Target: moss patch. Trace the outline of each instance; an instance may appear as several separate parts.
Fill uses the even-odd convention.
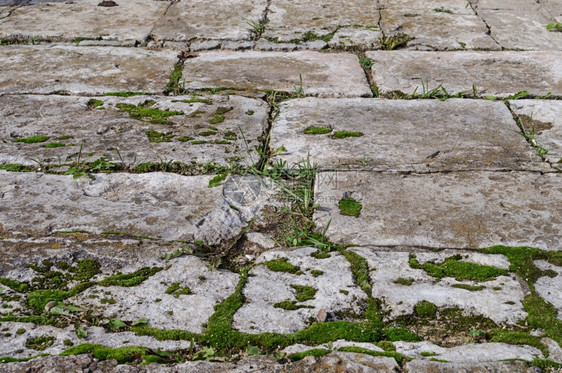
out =
[[[297,293],[296,296],[297,301],[302,302],[304,302],[315,298],[315,295],[317,291],[318,290],[314,288],[309,286],[296,285],[292,284],[289,286],[296,290]]]
[[[269,261],[264,263],[269,270],[276,272],[285,272],[295,274],[302,274],[300,267],[293,265],[288,262],[288,258],[281,258]]]
[[[434,317],[437,312],[437,306],[434,304],[430,302],[426,301],[422,301],[420,302],[414,306],[414,310],[417,315],[421,317]]]
[[[64,143],[54,142],[50,143],[49,143],[44,146],[46,148],[57,148],[67,146]]]
[[[400,278],[397,279],[393,281],[393,283],[402,285],[406,286],[410,286],[413,284],[414,280],[415,279],[408,278],[408,279],[400,277]]]
[[[509,273],[505,270],[490,266],[461,261],[462,257],[461,255],[457,255],[446,258],[442,263],[427,262],[422,265],[418,262],[414,254],[410,254],[409,264],[411,268],[418,269],[422,269],[429,275],[438,279],[442,279],[444,277],[452,277],[459,281],[467,280],[476,281],[489,281],[493,280],[499,276],[504,276]]]
[[[149,142],[153,142],[157,143],[164,142],[171,142],[174,136],[173,132],[163,133],[165,132],[160,132],[152,130],[145,131],[146,136],[147,135]]]
[[[303,133],[309,135],[317,135],[330,133],[334,130],[330,127],[318,127],[312,126],[307,128],[306,128]]]
[[[98,283],[103,286],[116,286],[129,287],[136,286],[140,284],[150,277],[163,269],[164,268],[158,267],[144,267],[132,273],[126,274],[120,274],[108,277]]]
[[[274,308],[280,308],[286,310],[296,310],[302,308],[313,308],[315,307],[304,305],[298,305],[296,301],[286,300],[284,301],[278,302],[274,304]]]
[[[125,97],[129,97],[143,95],[147,95],[147,93],[143,92],[135,92],[129,91],[125,91],[123,92],[108,92],[103,95],[106,96],[110,96]]]
[[[86,343],[71,347],[60,354],[64,356],[78,355],[88,353],[92,353],[95,358],[99,360],[106,360],[113,359],[120,363],[140,362],[144,360],[149,351],[147,347],[131,346],[116,348],[111,348],[100,345]]]
[[[36,136],[25,137],[27,138],[22,138],[15,140],[15,142],[28,144],[45,142],[45,141],[49,140],[50,137],[45,135],[34,135]]]
[[[20,164],[2,164],[4,165],[0,165],[0,170],[3,170],[11,172],[31,172],[35,171],[35,169],[29,166],[25,166]]]
[[[359,217],[360,214],[362,209],[362,205],[352,197],[348,197],[341,200],[340,201],[338,205],[340,212],[341,215],[357,217]]]
[[[310,356],[321,357],[326,355],[330,353],[332,351],[325,349],[311,349],[309,350],[292,354],[287,357],[292,361],[297,361],[301,360],[305,357]]]
[[[355,131],[338,131],[333,134],[333,138],[340,139],[344,139],[350,137],[360,137],[364,136],[364,133],[363,132]]]
[[[96,108],[100,107],[104,105],[104,101],[92,98],[88,101],[87,106],[90,108]]]
[[[486,287],[482,286],[477,286],[465,284],[454,284],[450,286],[454,288],[458,288],[470,291],[479,291],[484,289]]]
[[[352,272],[353,277],[356,284],[370,297],[372,288],[371,289],[369,270],[367,262],[365,258],[356,253],[351,251],[346,250],[342,252],[343,254],[350,264]]]
[[[126,112],[133,118],[142,121],[158,124],[169,124],[168,117],[185,114],[181,111],[174,111],[157,109],[152,107],[156,102],[152,100],[146,100],[146,101],[137,105],[120,103],[115,106],[122,112]]]
[[[41,336],[43,337],[32,338],[27,340],[26,343],[26,347],[30,349],[39,350],[37,351],[42,351],[50,347],[54,344],[55,338],[56,337],[48,336]]]
[[[391,357],[395,359],[398,364],[402,363],[406,358],[405,356],[400,354],[396,352],[388,351],[382,352],[378,351],[374,351],[359,347],[351,346],[343,347],[338,349],[339,351],[359,353],[365,354],[373,356],[382,356]]]
[[[311,270],[310,273],[313,277],[318,277],[324,274],[325,273],[321,270]]]

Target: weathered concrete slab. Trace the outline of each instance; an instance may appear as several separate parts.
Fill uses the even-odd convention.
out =
[[[330,1],[325,0],[312,2],[302,0],[298,1],[282,0],[272,0],[269,7],[268,18],[264,37],[271,38],[284,42],[306,38],[306,34],[320,36],[325,36],[344,26],[371,27],[378,26],[379,20],[379,14],[376,1],[346,1],[342,0]]]
[[[544,147],[548,152],[544,157],[551,163],[562,163],[562,102],[555,100],[511,100],[510,105],[511,109],[519,116],[526,129],[530,134],[534,134],[537,145]]]
[[[168,50],[154,51],[137,48],[80,47],[57,45],[40,46],[26,45],[10,45],[1,47],[0,62],[2,69],[0,73],[0,93],[50,93],[54,91],[65,91],[76,94],[102,94],[106,92],[125,91],[140,91],[154,93],[161,93],[167,84],[172,70],[177,60],[177,52]]]
[[[404,373],[455,373],[460,371],[471,372],[508,373],[532,373],[536,372],[536,367],[529,367],[524,361],[504,361],[482,362],[472,363],[468,362],[454,363],[443,362],[427,360],[416,359],[405,363]]]
[[[534,95],[544,96],[550,92],[554,95],[562,95],[562,66],[558,63],[562,58],[562,52],[449,52],[445,53],[414,51],[373,51],[366,54],[374,61],[373,76],[375,83],[379,88],[379,92],[384,94],[399,90],[410,95],[418,87],[418,94],[423,93],[420,78],[430,90],[441,84],[451,94],[463,91],[471,92],[475,84],[478,96],[496,96],[505,97],[524,90]]]
[[[542,297],[554,306],[557,310],[557,317],[562,320],[562,294],[559,289],[562,289],[562,267],[551,264],[545,261],[540,260],[534,262],[538,268],[544,271],[549,271],[550,275],[541,277],[535,282],[535,288],[541,297]]]
[[[168,240],[191,240],[200,239],[209,244],[217,243],[235,237],[251,218],[258,216],[261,208],[271,193],[265,185],[261,187],[252,200],[237,196],[239,185],[235,183],[227,183],[230,189],[223,195],[223,187],[208,188],[211,176],[186,177],[165,173],[129,174],[121,173],[92,175],[92,179],[86,176],[79,179],[68,176],[0,171],[0,194],[2,201],[0,220],[0,231],[5,232],[17,231],[35,234],[46,234],[58,231],[84,230],[92,233],[119,232]],[[243,179],[238,182],[243,185]]]
[[[293,93],[300,88],[300,76],[302,76],[302,89],[307,96],[340,97],[370,97],[372,94],[364,73],[358,62],[357,56],[345,53],[323,53],[308,51],[301,51],[289,53],[277,52],[260,52],[252,51],[244,52],[212,51],[204,53],[200,53],[198,57],[186,60],[183,74],[186,89],[193,89],[213,87],[225,87],[241,89],[269,89],[285,91]]]
[[[338,170],[358,169],[369,170],[429,171],[438,170],[485,170],[545,168],[540,159],[522,136],[516,133],[519,129],[504,103],[478,100],[451,99],[446,101],[429,100],[329,99],[307,98],[292,100],[281,105],[281,113],[273,123],[270,143],[273,150],[283,146],[286,150],[277,157],[295,164],[310,156],[311,161],[321,169]],[[357,132],[361,137],[334,138],[339,131]],[[321,134],[311,134],[313,128],[326,132]]]
[[[426,50],[460,50],[465,49],[498,50],[502,48],[487,34],[488,29],[483,21],[476,16],[465,0],[457,0],[444,2],[435,0],[431,1],[394,1],[384,0],[381,4],[381,26],[386,35],[401,33],[411,36],[413,39],[406,44],[407,48]]]
[[[384,251],[366,247],[350,249],[366,259],[369,266],[372,286],[372,297],[383,300],[383,306],[389,320],[400,316],[414,313],[414,307],[418,302],[427,301],[433,303],[440,309],[455,307],[459,307],[465,315],[482,315],[499,324],[514,324],[526,318],[527,314],[524,310],[522,304],[525,294],[516,278],[503,275],[486,282],[460,281],[450,277],[445,277],[439,281],[429,275],[422,269],[414,269],[408,264],[410,252]],[[447,250],[437,253],[416,253],[416,258],[421,265],[428,261],[439,263],[455,255],[463,255],[462,261],[477,262],[477,264],[492,266],[506,270],[509,268],[509,262],[502,255],[491,255],[475,254],[452,250]],[[479,288],[480,290],[469,291],[461,286]],[[406,280],[401,283],[399,279]]]
[[[382,32],[378,26],[369,26],[355,25],[351,26],[338,28],[331,39],[329,40],[328,45],[332,48],[351,48],[372,49],[380,49],[381,45],[380,41],[383,36]]]
[[[508,49],[537,50],[562,50],[562,33],[558,32],[551,32],[546,29],[546,25],[554,20],[553,19],[548,8],[543,7],[541,3],[531,0],[512,1],[490,0],[479,0],[474,2],[473,6],[480,16],[490,28],[490,34],[503,48]]]
[[[561,250],[562,191],[559,187],[562,178],[562,174],[476,172],[421,175],[417,174],[405,175],[391,173],[339,172],[327,172],[318,174],[315,186],[315,198],[320,207],[313,216],[320,232],[330,222],[326,235],[332,240],[339,243],[384,246],[394,246],[398,245],[443,248],[476,248],[502,244],[508,246],[530,246],[548,250]],[[342,215],[338,206],[341,201],[350,197],[362,204],[359,217]]]
[[[263,0],[256,1],[248,0],[224,0],[210,7],[208,2],[203,0],[181,1],[173,3],[165,14],[158,22],[152,33],[159,39],[180,41],[196,39],[223,39],[234,40],[249,39],[253,36],[251,27],[244,18],[258,24],[264,19],[267,1]]]
[[[259,156],[254,149],[267,126],[268,107],[263,101],[237,96],[182,96],[166,97],[136,96],[127,98],[115,97],[88,97],[17,95],[0,96],[0,141],[3,141],[0,163],[32,165],[37,165],[37,160],[45,164],[75,163],[79,157],[82,162],[91,162],[101,158],[133,169],[143,163],[151,162],[155,163],[177,161],[193,166],[190,162],[205,163],[212,162],[226,166],[235,157],[243,158],[251,165],[251,157],[257,162]],[[159,115],[133,118],[125,109],[143,110],[143,105],[147,109],[165,110]],[[36,143],[16,142],[37,135],[48,136],[48,140]],[[166,117],[166,109],[181,114]],[[246,146],[251,150],[249,155]]]
[[[314,248],[303,248],[292,251],[270,251],[263,254],[256,260],[256,264],[262,264],[253,268],[249,273],[254,276],[249,277],[243,292],[246,302],[237,312],[234,317],[233,327],[241,331],[254,334],[263,332],[290,333],[303,329],[307,326],[307,322],[311,317],[316,319],[320,310],[324,310],[328,318],[333,317],[333,312],[342,311],[360,314],[366,300],[366,295],[354,282],[349,264],[343,255],[336,253],[332,253],[330,258],[318,259],[310,255],[318,250]],[[266,263],[275,260],[285,260],[292,265],[300,268],[292,273],[270,270]],[[303,300],[298,299],[299,291],[298,286],[312,287],[316,290],[311,299]],[[280,307],[279,302],[293,302],[297,309],[292,310]]]
[[[100,37],[113,40],[134,40],[142,42],[146,40],[157,21],[164,13],[169,6],[169,2],[148,0],[133,0],[121,2],[117,6],[109,7],[98,6],[100,0],[75,0],[71,2],[44,2],[33,5],[19,7],[7,18],[0,21],[0,38],[12,39],[10,38],[30,39],[38,36],[41,40],[64,41],[72,41],[78,38],[95,38]]]
[[[214,313],[214,306],[221,302],[233,293],[238,281],[239,275],[223,270],[210,270],[207,263],[193,256],[183,256],[165,263],[166,268],[150,277],[139,285],[133,287],[105,286],[96,285],[67,301],[74,305],[91,310],[97,315],[133,322],[142,318],[146,318],[149,326],[165,329],[177,329],[186,330],[196,333],[201,333],[210,316]],[[170,290],[175,283],[175,293]]]

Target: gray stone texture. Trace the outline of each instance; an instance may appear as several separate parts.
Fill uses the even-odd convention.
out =
[[[322,170],[383,170],[416,171],[502,170],[548,169],[521,135],[516,133],[519,129],[506,106],[500,102],[452,99],[443,102],[438,100],[326,99],[306,98],[289,101],[281,105],[281,113],[273,123],[271,135],[271,148],[276,149],[283,146],[286,150],[277,157],[294,164],[306,159],[309,153],[311,161]],[[364,133],[362,137],[334,138],[336,131],[351,131]],[[330,127],[332,131],[326,134],[307,134],[303,132],[311,127]]]
[[[37,165],[37,160],[45,164],[58,164],[77,161],[90,162],[102,158],[132,169],[143,163],[150,162],[156,163],[178,161],[193,167],[192,161],[200,164],[211,162],[227,166],[233,157],[240,157],[251,163],[250,158],[256,160],[260,157],[254,149],[267,126],[268,108],[265,102],[238,96],[177,96],[173,97],[137,96],[127,98],[113,97],[75,97],[51,95],[0,95],[0,138],[4,150],[0,155],[0,163]],[[120,105],[142,105],[148,102],[153,102],[150,108],[182,112],[185,114],[168,117],[166,123],[150,123],[150,117],[136,119],[119,109]],[[31,144],[15,141],[19,139],[37,135],[50,136],[48,141]],[[162,142],[150,142],[147,131],[155,131],[172,137]],[[215,120],[217,110],[223,112],[223,122]],[[53,148],[45,147],[52,143],[65,145]],[[98,100],[99,106],[88,104],[91,100]],[[249,155],[246,146],[252,150]]]
[[[80,47],[65,45],[47,45],[43,46],[23,45],[1,46],[0,63],[2,69],[0,73],[0,94],[11,93],[50,93],[54,91],[65,91],[75,94],[102,94],[106,92],[127,91],[139,91],[153,93],[161,93],[165,88],[174,65],[177,61],[177,52],[165,50],[161,51],[153,51],[137,48]]]
[[[78,38],[96,38],[101,37],[112,40],[133,40],[144,42],[148,37],[152,29],[160,17],[163,16],[170,3],[166,1],[136,0],[118,1],[118,6],[110,7],[97,6],[101,0],[72,0],[74,1],[44,2],[32,5],[19,7],[8,17],[0,21],[0,38],[18,38],[29,39],[37,36],[42,40],[65,41],[73,41]]]
[[[410,95],[417,88],[417,94],[422,94],[421,78],[430,91],[440,84],[451,94],[465,91],[472,95],[473,84],[476,88],[478,96],[493,96],[506,97],[522,91],[527,91],[533,95],[545,96],[550,92],[554,95],[562,95],[562,64],[558,63],[562,58],[562,52],[485,52],[477,51],[455,52],[391,51],[373,51],[366,54],[374,61],[373,78],[381,94],[387,94],[398,90]]]
[[[442,248],[476,248],[502,244],[508,246],[531,246],[546,250],[561,250],[562,192],[558,186],[562,180],[561,174],[548,174],[520,172],[513,173],[493,172],[447,173],[424,175],[410,174],[350,172],[327,172],[318,174],[315,186],[315,199],[320,206],[313,216],[320,232],[330,223],[326,235],[334,242],[364,245],[389,246],[403,245]],[[338,202],[350,196],[363,205],[359,217],[341,215]]]
[[[562,320],[562,292],[559,290],[562,289],[562,267],[554,265],[542,260],[535,261],[535,265],[540,269],[544,271],[549,271],[550,275],[540,277],[535,284],[535,288],[540,296],[555,307],[557,311],[557,317]]]
[[[225,87],[246,90],[265,89],[286,91],[293,94],[300,86],[299,74],[302,78],[302,89],[307,96],[337,97],[372,97],[371,91],[364,73],[358,62],[357,56],[345,53],[322,53],[310,51],[302,51],[289,53],[277,52],[263,52],[251,51],[243,52],[221,51],[201,52],[198,57],[186,60],[183,72],[185,81],[185,87],[191,89],[219,87]]]
[[[465,362],[459,363],[448,363],[416,359],[410,362],[406,363],[404,373],[455,373],[459,372],[476,373],[535,373],[538,371],[532,367],[528,367],[525,362],[519,361],[497,362],[487,362],[469,363]]]

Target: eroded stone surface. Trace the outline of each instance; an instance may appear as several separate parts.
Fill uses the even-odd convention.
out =
[[[384,350],[376,345],[377,344],[370,343],[352,342],[344,340],[336,340],[338,341],[331,342],[329,346],[327,345],[313,346],[298,344],[293,345],[289,346],[281,351],[289,355],[291,354],[308,351],[314,349],[327,349],[337,350],[344,347],[357,347],[373,351],[379,352],[383,352]]]
[[[562,163],[562,102],[553,100],[511,100],[510,105],[511,109],[518,115],[526,117],[520,117],[523,123],[530,134],[534,134],[538,145],[544,147],[548,152],[545,156],[551,163]],[[532,127],[530,125],[532,120]]]
[[[550,303],[556,308],[558,313],[557,317],[562,320],[562,292],[559,290],[562,289],[562,267],[554,265],[542,260],[539,260],[534,262],[539,269],[550,272],[553,277],[547,276],[540,277],[535,284],[535,288],[541,297]]]
[[[0,76],[0,93],[50,93],[54,91],[65,91],[76,94],[102,94],[106,92],[127,91],[140,91],[160,94],[165,88],[174,65],[177,61],[177,52],[168,50],[154,51],[137,48],[82,47],[59,45],[40,46],[26,45],[10,45],[1,47],[0,62],[2,69]]]
[[[416,359],[410,362],[406,363],[404,372],[409,373],[455,373],[461,371],[475,373],[485,372],[488,373],[536,373],[536,369],[529,367],[523,361],[491,362],[486,362],[470,363],[466,362],[458,363],[448,363]]]
[[[422,94],[421,78],[430,91],[440,84],[451,94],[466,91],[471,94],[474,85],[479,96],[495,96],[506,97],[521,91],[527,91],[531,94],[543,96],[550,92],[554,95],[562,95],[562,68],[558,62],[562,57],[562,52],[449,52],[395,51],[375,51],[366,53],[373,61],[373,78],[381,94],[390,93],[398,90],[411,95],[418,86],[417,93]]]
[[[510,246],[530,246],[548,250],[561,250],[562,192],[558,186],[562,180],[561,174],[472,172],[462,173],[419,175],[403,175],[391,173],[372,174],[361,172],[327,172],[318,174],[315,186],[315,198],[320,207],[314,214],[314,219],[320,232],[331,221],[326,234],[332,241],[363,245],[392,246],[399,245],[444,248],[450,247],[467,248],[486,247],[499,244]],[[338,206],[340,201],[350,196],[362,205],[359,217],[342,215]]]
[[[264,102],[238,96],[176,96],[172,98],[137,96],[128,98],[112,97],[82,97],[18,95],[0,96],[0,122],[4,124],[0,130],[0,141],[4,141],[4,150],[0,155],[0,163],[32,165],[37,165],[36,159],[46,164],[58,164],[80,160],[90,162],[102,158],[132,168],[147,162],[155,163],[177,161],[191,165],[192,161],[199,163],[213,162],[226,166],[233,157],[243,158],[251,165],[251,158],[257,162],[259,156],[254,148],[267,125],[267,106]],[[134,119],[125,110],[127,105],[180,112],[184,114],[164,118],[142,117]],[[50,136],[48,141],[38,143],[15,142],[19,139],[38,135]],[[163,120],[163,123],[149,123],[156,120]]]
[[[267,4],[266,0],[253,1],[249,0],[232,0],[222,1],[210,7],[207,1],[201,0],[193,1],[179,1],[172,4],[166,13],[159,21],[152,33],[159,39],[180,41],[198,38],[207,39],[227,39],[231,40],[250,39],[252,35],[252,28],[244,18],[259,24],[263,19]]]
[[[424,270],[411,268],[408,262],[410,253],[406,252],[383,252],[368,248],[355,248],[351,249],[366,258],[369,266],[373,289],[372,294],[374,298],[383,300],[384,308],[390,319],[414,312],[414,306],[421,301],[428,301],[441,308],[459,307],[465,315],[482,315],[491,319],[497,323],[505,323],[514,324],[527,316],[522,304],[525,294],[516,278],[507,276],[499,276],[490,281],[480,282],[464,280],[460,281],[450,277],[446,277],[438,281],[433,277],[429,276]],[[475,254],[449,250],[437,253],[425,253],[415,254],[421,264],[429,260],[438,263],[454,255],[463,255],[463,261],[475,261],[470,259]],[[494,261],[501,261],[506,259],[499,255],[488,255],[490,261],[484,265],[493,265]],[[480,290],[472,291],[454,286],[477,286]],[[399,283],[400,279],[411,281],[410,285]]]
[[[72,41],[78,38],[94,38],[101,37],[114,40],[130,40],[145,41],[157,20],[162,16],[170,4],[165,1],[141,0],[130,0],[120,2],[118,6],[110,7],[98,6],[100,0],[74,0],[70,2],[44,2],[32,5],[19,7],[10,16],[0,22],[0,38],[32,38],[38,36],[42,39]]]
[[[194,89],[209,87],[225,87],[241,89],[269,89],[286,91],[292,93],[301,88],[299,75],[302,76],[302,89],[305,95],[316,96],[348,97],[353,96],[370,97],[371,92],[363,71],[358,62],[358,58],[352,54],[338,53],[329,54],[309,51],[302,51],[289,53],[277,52],[263,52],[251,51],[245,52],[213,51],[212,52],[200,53],[198,57],[186,60],[183,72],[186,88]]]
[[[522,136],[516,133],[518,128],[509,111],[503,103],[483,101],[452,99],[443,102],[436,100],[405,101],[370,99],[323,99],[308,98],[289,101],[281,105],[281,112],[272,125],[271,146],[275,150],[283,146],[286,150],[278,157],[296,164],[309,156],[311,161],[321,169],[339,170],[344,169],[421,171],[444,170],[476,170],[521,169],[540,167],[540,159]],[[338,131],[358,132],[361,137],[333,138]],[[325,134],[307,134],[313,127],[329,128]]]
[[[254,267],[250,272],[253,276],[249,277],[243,291],[246,302],[235,315],[233,327],[237,329],[252,334],[267,332],[290,333],[306,328],[309,317],[316,319],[319,311],[324,310],[330,319],[335,311],[351,312],[359,315],[366,299],[365,293],[354,284],[349,264],[342,254],[332,253],[330,258],[322,259],[313,258],[310,254],[317,250],[313,248],[303,248],[292,251],[270,251],[263,254],[257,259],[256,263],[261,265]],[[287,257],[289,263],[300,268],[303,274],[280,272],[275,272],[267,268],[265,262]],[[298,302],[295,297],[298,291],[290,285],[308,286],[317,290],[313,299]],[[278,303],[284,301],[296,301],[296,305],[306,307],[293,310],[273,307]]]
[[[0,218],[0,226],[4,232],[20,231],[36,234],[46,234],[58,231],[84,230],[95,233],[114,231],[172,240],[189,240],[200,239],[210,244],[233,238],[247,222],[257,214],[272,192],[264,185],[253,199],[243,200],[233,195],[241,189],[236,189],[223,195],[223,187],[208,188],[210,176],[186,177],[164,173],[134,174],[92,174],[93,180],[86,176],[76,180],[71,176],[49,175],[0,171],[0,195],[2,199],[2,214]]]
[[[173,259],[166,263],[166,268],[134,287],[104,286],[97,285],[88,289],[77,296],[67,301],[86,309],[94,310],[94,314],[133,322],[142,318],[147,318],[149,326],[165,329],[179,329],[199,333],[205,330],[203,326],[214,312],[214,306],[221,302],[233,292],[238,282],[238,275],[224,270],[210,270],[205,262],[195,257],[189,256],[185,256]],[[170,291],[172,284],[176,284],[177,288],[175,292]],[[116,303],[107,303],[108,298]],[[185,290],[186,294],[180,294]]]

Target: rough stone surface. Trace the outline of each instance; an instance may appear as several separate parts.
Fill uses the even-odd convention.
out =
[[[382,246],[389,245],[394,246],[399,245],[441,248],[453,247],[462,248],[475,248],[501,244],[509,246],[530,246],[548,250],[561,250],[562,192],[558,186],[562,180],[560,174],[478,172],[422,175],[403,175],[391,173],[378,174],[359,172],[327,172],[318,174],[315,186],[315,198],[320,207],[314,214],[314,219],[320,232],[331,222],[326,234],[334,242]],[[351,197],[363,205],[359,217],[341,215],[338,203],[346,197]]]
[[[250,272],[253,276],[249,277],[243,292],[247,302],[235,314],[233,326],[237,329],[252,334],[267,332],[291,333],[306,327],[307,320],[311,317],[315,318],[321,309],[325,310],[330,318],[334,318],[334,312],[339,311],[351,312],[359,315],[366,299],[365,293],[354,284],[349,264],[343,255],[332,253],[330,258],[322,259],[313,258],[310,254],[317,250],[313,248],[303,248],[292,251],[270,251],[263,254],[256,260],[257,265]],[[308,286],[318,289],[313,299],[295,303],[307,307],[294,310],[273,307],[276,303],[284,301],[296,301],[297,291],[289,285]],[[265,262],[288,257],[288,262],[301,268],[302,274],[281,272],[274,272],[265,266]],[[324,272],[317,276],[313,276],[313,270]]]
[[[152,276],[136,287],[102,286],[96,285],[67,301],[85,309],[94,310],[94,314],[133,322],[142,318],[147,318],[149,326],[164,329],[178,329],[201,333],[204,329],[203,324],[207,323],[209,318],[214,313],[214,306],[221,302],[233,292],[238,282],[238,275],[224,270],[211,270],[207,268],[207,263],[193,256],[185,256],[173,259],[166,263],[166,268]],[[181,289],[190,288],[189,294],[174,295],[166,292],[174,282]],[[105,304],[102,299],[113,299],[115,303]]]
[[[562,163],[562,102],[551,100],[511,100],[510,105],[511,109],[518,115],[524,115],[533,120],[533,128],[528,128],[529,132],[534,134],[538,145],[543,147],[549,152],[544,156],[552,163]],[[556,166],[562,167],[562,164]]]
[[[302,76],[302,88],[305,95],[316,96],[348,97],[353,96],[368,97],[372,95],[363,71],[360,66],[356,56],[345,53],[323,53],[308,51],[302,51],[290,53],[249,51],[245,52],[219,51],[201,52],[198,57],[186,60],[183,72],[185,79],[185,87],[192,89],[211,87],[225,87],[241,89],[269,89],[285,91],[292,93],[301,86],[299,76]]]
[[[170,3],[166,1],[140,0],[129,0],[119,2],[119,6],[111,7],[99,7],[100,0],[74,0],[70,2],[44,2],[28,6],[19,7],[10,16],[0,22],[0,38],[32,38],[38,36],[42,39],[72,41],[78,38],[96,38],[101,37],[114,40],[130,40],[145,41],[159,18],[163,16]]]
[[[10,45],[1,47],[0,62],[2,69],[0,73],[0,93],[50,93],[56,91],[65,91],[75,94],[102,94],[106,92],[127,91],[138,91],[154,93],[161,93],[165,87],[177,58],[175,51],[152,51],[136,48],[81,47],[60,45],[37,46],[29,45]]]
[[[450,276],[438,281],[429,275],[422,269],[411,268],[408,263],[410,252],[382,251],[366,247],[351,249],[367,259],[371,273],[373,298],[384,300],[384,308],[390,319],[403,315],[414,313],[414,306],[421,301],[428,301],[441,308],[459,307],[465,315],[483,315],[500,324],[505,323],[514,324],[528,315],[523,309],[523,301],[525,294],[516,278],[507,276],[499,276],[493,280],[484,282],[466,281],[458,281]],[[498,261],[503,262],[507,260],[501,255],[487,255],[467,253],[450,250],[446,250],[438,253],[416,253],[416,257],[421,264],[430,260],[438,263],[454,255],[463,255],[463,261],[475,262],[474,258],[482,264],[494,266]],[[474,291],[453,287],[458,285],[481,286],[482,290]],[[410,286],[394,282],[401,278],[413,281]],[[509,264],[496,267],[507,269]]]
[[[535,373],[538,371],[528,366],[523,362],[519,361],[501,362],[469,363],[465,362],[459,363],[447,363],[424,360],[416,360],[406,363],[404,372],[409,373],[456,373],[461,371],[468,373]]]
[[[380,41],[383,35],[379,28],[374,26],[368,26],[354,25],[356,26],[338,28],[333,37],[327,44],[332,48],[348,48],[359,47],[363,49],[380,49],[381,46]]]
[[[310,156],[311,161],[321,169],[338,170],[354,169],[375,170],[425,171],[448,170],[490,170],[538,168],[545,169],[540,164],[540,159],[522,136],[516,133],[518,128],[509,111],[503,103],[497,102],[451,99],[443,102],[436,100],[403,101],[374,99],[326,99],[305,98],[290,101],[281,105],[281,113],[272,125],[271,146],[275,150],[282,146],[287,150],[278,157],[291,163],[297,163]],[[332,137],[338,131],[362,132],[363,136],[340,139]],[[305,134],[310,127],[330,127],[332,131],[326,134]]]
[[[326,345],[315,346],[311,346],[299,344],[289,346],[281,351],[289,355],[291,354],[308,351],[314,349],[329,349],[336,350],[340,348],[347,347],[357,347],[373,351],[380,352],[385,351],[376,345],[377,344],[369,343],[353,342],[342,340],[339,340],[332,342],[330,346]]]
[[[545,271],[549,271],[553,277],[547,276],[540,277],[535,284],[535,288],[541,297],[553,305],[557,310],[557,317],[562,320],[562,292],[559,290],[562,289],[562,267],[554,265],[542,260],[535,261],[535,265],[540,269]]]
[[[542,338],[541,341],[543,343],[547,346],[549,353],[548,359],[549,357],[549,359],[559,363],[562,363],[562,349],[559,344],[555,341],[549,338]]]
[[[227,195],[223,199],[223,187],[208,188],[208,184],[212,176],[185,177],[176,174],[156,173],[134,175],[121,173],[92,175],[93,180],[85,176],[76,180],[71,176],[48,175],[29,173],[24,174],[0,171],[0,195],[3,201],[0,225],[5,232],[15,231],[46,234],[58,231],[84,230],[95,233],[114,231],[171,240],[191,240],[200,239],[210,244],[234,238],[266,201],[270,192],[264,186],[259,196],[245,205]]]
[[[232,157],[240,157],[251,163],[250,158],[257,160],[259,156],[254,150],[248,155],[246,145],[251,149],[259,145],[258,140],[267,126],[267,106],[264,102],[238,96],[178,96],[171,98],[136,96],[128,98],[112,97],[85,97],[18,95],[0,96],[0,120],[4,125],[0,129],[0,141],[4,142],[4,150],[0,155],[0,163],[32,165],[37,165],[36,159],[46,164],[58,164],[80,160],[90,162],[101,158],[132,168],[142,163],[179,161],[191,165],[192,160],[200,164],[210,162],[227,165]],[[120,105],[141,105],[152,100],[151,108],[184,112],[183,115],[168,117],[166,124],[150,123],[151,117],[135,119],[119,109]],[[173,136],[167,141],[151,143],[146,131],[155,131]],[[18,138],[45,135],[50,137],[48,141],[34,144],[15,142]],[[222,122],[215,120],[217,110],[222,113]],[[92,100],[100,100],[95,108],[88,104]],[[50,148],[45,146],[53,143],[65,146]],[[181,102],[198,100],[209,100],[205,102]]]
[[[420,78],[430,90],[441,84],[450,94],[466,91],[470,94],[474,85],[479,96],[496,96],[505,97],[524,90],[534,95],[544,96],[550,92],[554,95],[562,95],[562,68],[558,62],[562,57],[562,52],[474,52],[454,52],[388,51],[367,52],[367,56],[373,60],[373,77],[380,93],[384,94],[399,90],[408,94],[413,93],[418,86],[417,94],[423,93]]]
[[[190,40],[197,38],[214,39],[228,39],[233,40],[248,39],[252,38],[252,28],[245,19],[258,23],[262,22],[267,4],[266,0],[253,1],[249,0],[226,0],[211,6],[205,0],[197,0],[193,1],[179,1],[172,4],[166,13],[158,22],[152,33],[159,39],[179,41]]]

